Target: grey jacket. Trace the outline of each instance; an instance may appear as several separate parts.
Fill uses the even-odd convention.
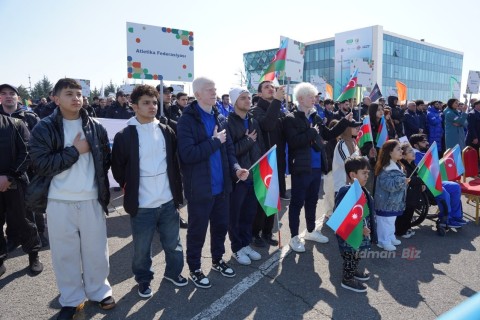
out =
[[[407,187],[405,174],[395,162],[391,161],[389,165],[384,168],[378,176],[376,180],[375,193],[374,200],[375,198],[375,208],[377,216],[397,216],[402,215],[405,208],[406,198],[406,191]]]

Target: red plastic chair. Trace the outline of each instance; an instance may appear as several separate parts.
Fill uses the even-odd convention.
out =
[[[464,148],[462,152],[462,158],[465,169],[465,173],[463,175],[463,182],[459,183],[461,187],[461,193],[467,197],[467,203],[471,201],[475,201],[475,221],[478,226],[479,222],[479,218],[480,196],[480,178],[478,178],[478,168],[479,152],[473,148],[469,146]],[[471,180],[470,179],[467,183],[467,178],[475,178]]]

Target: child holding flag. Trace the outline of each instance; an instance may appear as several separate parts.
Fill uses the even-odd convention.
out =
[[[369,249],[371,242],[377,242],[373,199],[365,187],[364,187],[367,182],[370,170],[369,162],[364,157],[356,156],[347,158],[345,162],[345,170],[349,184],[342,187],[339,191],[335,199],[335,205],[337,208],[342,200],[347,200],[347,193],[353,185],[358,184],[353,180],[357,180],[366,199],[362,216],[364,217],[359,223],[363,228],[362,239],[356,241],[359,247],[355,249],[350,243],[355,242],[354,236],[355,230],[344,240],[337,232],[337,237],[339,248],[343,261],[343,276],[341,284],[343,288],[357,292],[365,292],[367,289],[366,285],[358,280],[365,281],[371,277],[367,272],[358,272],[358,266],[360,259],[360,251]],[[354,205],[352,209],[352,210],[358,205]],[[370,214],[368,215],[366,208]]]
[[[375,169],[376,181],[374,198],[375,200],[375,207],[377,216],[378,246],[388,251],[392,251],[397,250],[395,246],[401,244],[400,240],[396,239],[395,234],[395,221],[398,216],[402,215],[405,208],[406,192],[407,186],[410,180],[403,171],[399,162],[403,156],[400,144],[397,140],[388,140],[382,145],[376,165]]]

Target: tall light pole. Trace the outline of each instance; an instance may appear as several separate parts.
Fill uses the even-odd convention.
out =
[[[234,74],[235,75],[240,77],[240,87],[243,87],[246,83],[246,79],[245,75],[242,70],[238,70],[240,71]]]

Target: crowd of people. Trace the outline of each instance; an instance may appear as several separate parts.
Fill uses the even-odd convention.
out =
[[[159,233],[166,260],[164,279],[179,287],[192,283],[199,288],[208,289],[213,285],[203,271],[201,254],[209,226],[212,269],[225,277],[236,277],[234,266],[225,260],[225,239],[229,235],[231,256],[240,265],[248,265],[263,257],[254,247],[277,246],[278,240],[273,233],[276,215],[267,215],[256,198],[251,168],[271,147],[276,146],[279,196],[288,206],[289,247],[297,253],[305,252],[305,240],[324,244],[330,240],[320,231],[356,179],[361,186],[371,215],[362,222],[364,238],[359,249],[354,248],[337,235],[338,244],[343,263],[342,288],[364,293],[370,274],[359,270],[360,252],[374,244],[384,250],[394,251],[401,241],[415,235],[410,221],[418,202],[418,192],[429,192],[415,172],[416,165],[434,140],[440,154],[457,144],[480,148],[480,101],[471,101],[470,109],[456,99],[450,99],[445,105],[438,101],[408,101],[401,107],[395,95],[373,102],[366,96],[362,102],[325,100],[311,83],[299,83],[293,91],[297,105],[285,104],[285,87],[275,87],[271,81],[260,82],[256,95],[251,96],[247,89],[238,87],[218,99],[214,81],[201,76],[192,82],[193,98],[180,91],[173,100],[173,87],[138,85],[129,96],[120,91],[114,97],[93,99],[93,106],[82,95],[81,86],[73,79],[59,79],[48,99],[44,99],[31,111],[20,104],[17,87],[7,84],[0,85],[0,152],[5,155],[0,162],[0,277],[6,272],[5,261],[8,252],[20,244],[29,257],[29,269],[34,275],[43,271],[38,252],[41,247],[49,245],[62,308],[57,319],[72,319],[85,300],[97,301],[102,309],[108,310],[116,305],[108,279],[109,259],[105,216],[111,198],[107,173],[109,168],[124,192],[124,209],[130,215],[133,249],[132,272],[138,285],[138,295],[145,299],[152,296],[151,282],[153,278],[151,247],[155,231]],[[435,198],[445,227],[460,228],[466,223],[462,216],[459,186],[454,182],[443,182],[443,193]],[[359,148],[355,140],[364,116],[370,116],[374,141],[381,119],[385,116],[389,139],[379,148],[370,142]],[[126,119],[125,128],[116,134],[111,150],[106,130],[95,117]],[[188,213],[185,254],[179,235],[180,219],[178,208],[185,203]],[[322,217],[316,217],[317,203],[322,189],[325,206]],[[305,212],[306,230],[300,230],[301,209]],[[289,173],[292,187],[288,195],[285,178]],[[45,234],[45,212],[48,218],[48,240]],[[184,260],[188,269],[188,277],[183,276]],[[400,143],[398,138],[407,136],[409,143]],[[2,231],[6,222],[8,244]]]

